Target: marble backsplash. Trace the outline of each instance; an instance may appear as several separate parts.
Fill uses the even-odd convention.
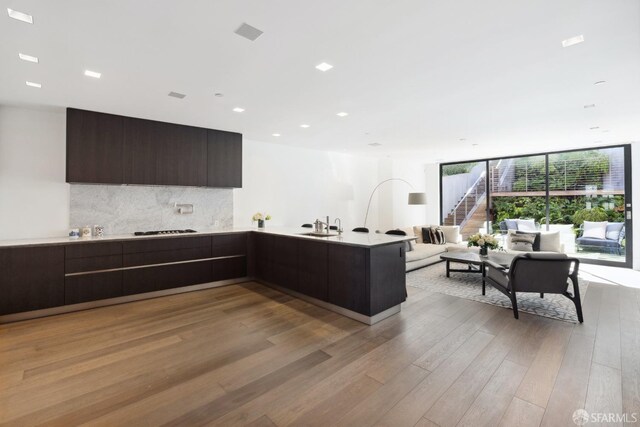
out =
[[[192,228],[198,231],[212,229],[233,227],[233,189],[204,188],[196,187],[91,185],[71,184],[70,189],[70,227],[77,228],[85,226],[103,225],[105,234],[124,234],[136,231],[176,229]],[[190,214],[179,214],[178,209],[174,207],[174,203],[183,204],[193,204],[194,212]]]

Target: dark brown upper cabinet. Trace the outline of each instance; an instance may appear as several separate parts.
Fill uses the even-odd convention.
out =
[[[216,130],[207,130],[208,149],[207,174],[207,186],[213,187],[242,188],[242,135],[237,133],[228,132]]]
[[[73,183],[90,183],[123,184],[123,166],[122,162],[123,150],[124,118],[119,116],[80,110],[69,108],[67,112],[67,150],[66,181]]]
[[[76,183],[163,185],[214,187],[242,187],[242,135],[235,133],[93,112],[68,108],[67,113],[67,182]]]
[[[169,185],[194,186],[207,186],[207,129],[139,119],[126,118],[124,125],[124,182],[130,184]]]

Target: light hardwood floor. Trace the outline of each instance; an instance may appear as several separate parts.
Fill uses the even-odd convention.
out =
[[[0,326],[0,424],[5,425],[116,425],[387,426],[573,426],[572,413],[579,407],[591,412],[640,413],[640,291],[629,288],[591,284],[584,302],[584,325],[576,325],[521,313],[520,320],[514,320],[511,310],[412,288],[401,313],[370,327],[255,283],[236,285]]]

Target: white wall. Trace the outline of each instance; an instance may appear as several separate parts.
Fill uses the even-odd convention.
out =
[[[426,179],[425,178],[425,166],[423,162],[417,161],[395,159],[391,163],[391,167],[386,171],[387,175],[381,176],[381,179],[390,178],[399,178],[407,181],[410,185],[398,181],[394,181],[384,184],[384,191],[390,194],[390,198],[386,201],[390,209],[390,214],[382,217],[386,222],[381,224],[383,230],[392,228],[426,224],[427,220],[426,212],[429,206],[438,203],[438,198],[427,192],[427,205],[408,205],[408,194],[411,192],[425,192]]]
[[[424,165],[425,183],[425,190],[428,197],[426,209],[426,224],[440,224],[440,172],[439,165],[434,163]]]
[[[67,234],[69,226],[69,186],[65,182],[65,111],[55,111],[37,110],[0,106],[0,239],[11,239],[62,236]]]
[[[363,223],[369,194],[378,182],[378,160],[374,158],[356,157],[345,154],[297,148],[245,139],[243,149],[243,188],[234,190],[234,226],[239,227],[252,226],[251,218],[255,212],[269,213],[273,218],[266,226],[279,226],[298,227],[304,223],[311,223],[318,218],[322,219],[328,215],[333,219],[340,216],[344,230],[349,230]],[[378,223],[378,209],[372,209],[368,224],[370,228]]]
[[[369,197],[376,185],[387,178],[400,178],[409,182],[413,188],[402,182],[392,181],[381,185],[372,199],[367,225],[371,231],[377,230],[384,231],[393,228],[426,223],[427,206],[409,206],[407,202],[408,193],[425,191],[425,167],[422,162],[362,157],[258,142],[244,139],[243,188],[234,191],[234,223],[236,227],[251,226],[251,217],[256,212],[270,213],[274,218],[267,226],[279,225],[297,227],[304,223],[311,223],[317,218],[323,219],[327,215],[342,218],[344,230],[350,230],[363,224]],[[428,203],[436,213],[434,223],[438,222],[438,207],[437,184],[438,170],[436,166],[435,194],[428,193]]]

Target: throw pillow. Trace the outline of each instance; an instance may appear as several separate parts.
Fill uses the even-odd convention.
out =
[[[518,225],[517,220],[513,219],[505,219],[504,221],[506,226],[508,230],[518,230]]]
[[[534,233],[530,232],[526,232],[517,230],[515,235],[530,235],[534,237],[534,242],[533,240],[532,245],[533,251],[540,251],[540,241],[541,237],[539,232]]]
[[[561,252],[560,231],[554,232],[545,232],[540,235],[540,251],[549,252]]]
[[[431,226],[432,225],[426,224],[425,225],[421,225],[413,226],[413,233],[417,238],[417,243],[427,243],[423,241],[422,231],[422,228],[427,228]]]
[[[530,243],[522,241],[512,241],[511,244],[511,249],[515,251],[522,251],[529,252],[533,251],[533,248],[532,243]]]
[[[444,234],[443,230],[439,227],[431,227],[430,229],[429,227],[429,232],[431,243],[439,245],[442,245],[446,243],[445,235]]]
[[[617,222],[615,223],[608,223],[606,229],[605,235],[606,239],[617,241],[619,240],[620,234],[621,231],[625,224],[622,222]]]
[[[536,238],[535,234],[531,233],[518,233],[520,234],[515,234],[511,236],[511,242],[514,243],[521,243],[519,242],[527,243],[533,246],[533,244],[536,239]]]
[[[583,228],[583,237],[587,238],[604,239],[606,238],[606,231],[607,223],[606,221],[598,222],[584,221]]]
[[[446,241],[446,242],[455,243],[459,242],[463,239],[460,238],[460,227],[458,226],[442,226],[438,228],[440,228],[443,230]]]
[[[422,230],[421,235],[422,233],[422,243],[427,243],[427,244],[431,243],[430,227],[423,227]]]
[[[536,231],[536,227],[535,222],[533,219],[518,219],[516,220],[517,224],[517,230],[526,231]]]

